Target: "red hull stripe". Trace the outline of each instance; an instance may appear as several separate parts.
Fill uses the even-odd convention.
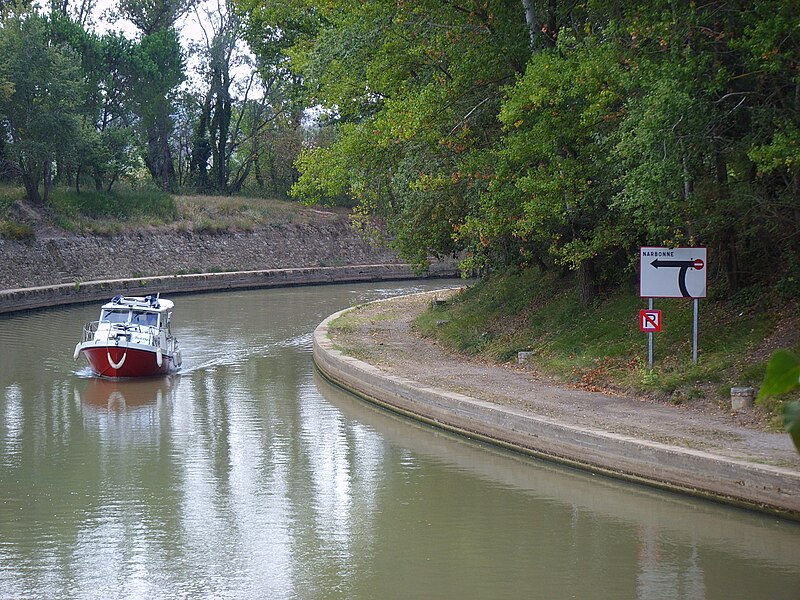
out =
[[[174,370],[172,357],[164,354],[161,367],[158,366],[155,352],[136,348],[112,346],[94,346],[85,348],[83,351],[93,371],[103,377],[121,378],[144,377],[166,374]]]

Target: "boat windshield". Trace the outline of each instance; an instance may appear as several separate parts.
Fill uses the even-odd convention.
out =
[[[106,309],[101,311],[101,316],[100,321],[110,323],[128,323],[129,313],[128,309],[118,310],[110,310]]]
[[[156,327],[158,326],[158,313],[137,312],[133,312],[131,320],[131,323],[141,325]]]

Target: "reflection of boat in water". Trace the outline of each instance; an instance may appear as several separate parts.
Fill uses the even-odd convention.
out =
[[[87,323],[84,327],[81,340],[75,347],[74,359],[84,354],[91,368],[97,375],[110,378],[129,378],[162,375],[175,371],[182,364],[177,340],[171,333],[170,324],[174,303],[156,296],[134,297],[115,296],[111,301],[102,306],[99,320]]]
[[[165,431],[175,395],[179,388],[176,378],[169,376],[158,378],[114,380],[100,378],[78,379],[73,389],[74,400],[82,416],[83,426],[92,437],[96,437],[100,445],[98,449],[104,460],[116,460],[120,452],[125,453],[136,448],[149,448]]]
[[[113,380],[98,378],[86,379],[87,384],[83,390],[77,390],[82,402],[93,407],[110,410],[123,411],[134,408],[159,404],[168,394],[172,386],[172,378],[133,379],[129,380]]]

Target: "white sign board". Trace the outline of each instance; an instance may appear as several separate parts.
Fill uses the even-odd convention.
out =
[[[640,250],[640,297],[655,298],[705,298],[707,294],[707,248],[685,248],[643,247]]]

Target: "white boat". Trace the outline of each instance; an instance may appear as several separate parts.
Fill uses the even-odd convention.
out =
[[[157,295],[141,297],[116,296],[102,306],[99,320],[89,322],[84,325],[81,341],[75,346],[74,357],[76,361],[82,353],[94,372],[99,376],[111,378],[130,378],[163,375],[176,371],[181,365],[181,356],[177,340],[171,333],[171,319],[174,303]]]

